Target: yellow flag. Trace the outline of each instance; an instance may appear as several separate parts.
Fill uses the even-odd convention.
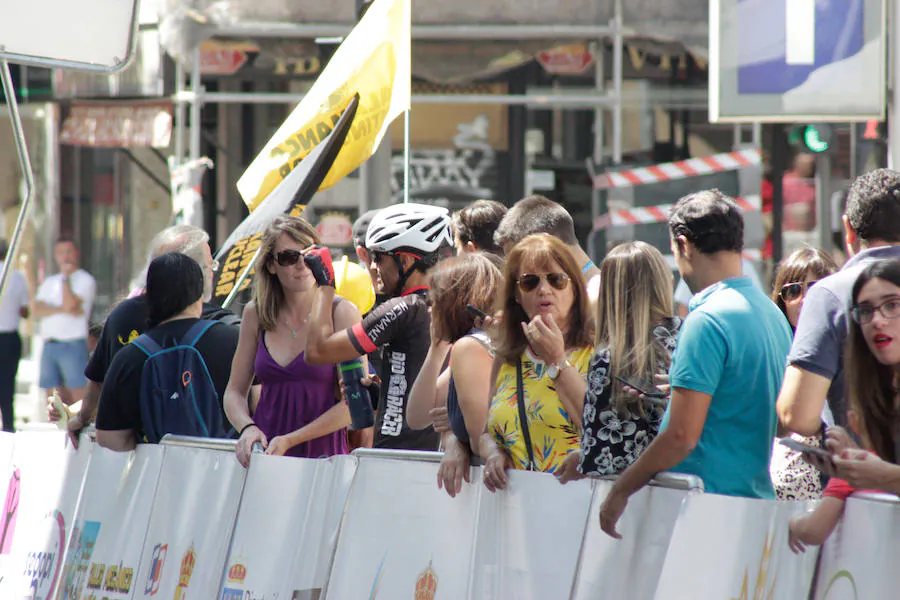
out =
[[[410,107],[411,83],[410,48],[410,0],[375,0],[360,21],[338,48],[324,70],[307,93],[237,182],[238,190],[251,212],[332,129],[355,93],[360,93],[360,104],[346,141],[319,189],[327,189],[366,161],[374,152],[393,120]]]

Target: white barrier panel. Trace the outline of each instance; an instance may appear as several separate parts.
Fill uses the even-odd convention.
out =
[[[805,509],[803,504],[739,498],[709,494],[699,494],[688,497],[678,518],[660,579],[656,596],[656,600],[697,600],[730,598],[744,600],[753,598],[806,599],[814,573],[816,553],[811,551],[799,556],[793,554],[788,546],[788,522],[790,517]]]
[[[478,495],[482,487],[479,472],[476,485],[465,485],[461,494],[452,499],[435,485],[438,463],[406,461],[360,456],[348,499],[327,591],[327,600],[392,599],[419,597],[415,590],[434,590],[437,598],[468,598],[467,587],[472,557]]]
[[[601,531],[599,523],[599,509],[613,485],[612,481],[597,481],[586,529],[574,598],[581,600],[600,598],[599,590],[603,590],[602,597],[634,600],[653,599],[678,516],[689,491],[648,486],[629,499],[628,506],[617,528],[624,538],[617,541]]]
[[[189,598],[208,599],[216,597],[236,517],[245,471],[237,462],[233,453],[166,445],[163,463],[137,578],[134,584],[134,598]]]
[[[136,577],[141,561],[141,556],[163,460],[163,447],[155,445],[139,445],[133,453],[114,452],[98,446],[94,448],[85,480],[84,490],[69,545],[61,584],[62,600],[96,599],[125,600],[132,598],[138,586]]]
[[[845,504],[842,522],[822,548],[822,556],[817,579],[815,600],[860,600],[890,598],[896,597],[900,588],[900,549],[897,542],[900,537],[900,506],[894,497],[893,502],[873,501],[850,497]]]
[[[492,495],[478,480],[480,495],[476,549],[472,562],[472,582],[469,597],[525,600],[530,599],[569,598],[575,583],[576,568],[592,499],[592,481],[586,480],[560,485],[551,474],[510,470],[507,490]]]
[[[223,583],[220,597],[224,600],[240,600],[244,598],[318,598],[327,581],[339,525],[355,468],[353,458],[345,456],[328,459],[303,459],[255,454],[251,458],[229,555],[222,578]]]
[[[76,453],[63,431],[29,431],[16,433],[12,464],[20,472],[18,509],[11,550],[0,580],[0,598],[32,598],[36,600],[49,600],[55,597],[57,583],[60,577],[68,536],[76,510],[92,448],[92,444],[83,444]]]
[[[6,564],[9,560],[18,518],[18,510],[20,499],[20,486],[21,470],[12,466],[12,456],[14,448],[15,435],[7,432],[0,432],[0,499],[3,503],[0,515],[0,574],[6,573]]]

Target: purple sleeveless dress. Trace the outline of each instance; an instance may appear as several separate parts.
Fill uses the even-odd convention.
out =
[[[261,396],[253,419],[270,441],[274,437],[292,432],[310,423],[334,406],[336,374],[334,365],[314,366],[306,364],[303,352],[284,368],[271,357],[261,332],[254,365],[256,375],[262,386]],[[344,428],[327,435],[295,446],[285,454],[293,457],[317,458],[348,453],[347,433]]]

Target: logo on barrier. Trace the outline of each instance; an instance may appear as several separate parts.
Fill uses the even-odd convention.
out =
[[[71,598],[78,598],[79,592],[85,585],[92,556],[101,525],[102,524],[93,520],[74,524],[70,539],[63,579],[63,600],[67,600]]]
[[[438,583],[437,575],[432,567],[432,561],[429,561],[428,565],[425,570],[420,573],[417,579],[416,583],[414,596],[415,600],[434,600],[436,594]]]
[[[161,574],[165,561],[168,547],[167,544],[157,544],[154,548],[152,553],[150,570],[145,587],[145,595],[149,595],[154,596],[159,590],[161,579]]]
[[[236,562],[228,569],[227,582],[231,583],[243,584],[247,574],[247,568],[242,562]]]
[[[777,570],[774,574],[769,584],[769,576],[772,559],[772,555],[775,539],[775,535],[767,532],[764,541],[754,588],[753,593],[749,594],[748,584],[749,576],[749,566],[745,570],[740,595],[732,600],[747,600],[761,598],[772,598],[774,593],[775,583],[777,579]],[[768,591],[766,588],[768,583]]]
[[[63,546],[65,538],[65,519],[61,512],[54,510],[45,517],[42,527],[48,529],[44,535],[40,533],[33,539],[49,541],[43,547],[42,551],[28,552],[24,572],[26,580],[30,580],[31,596],[34,600],[48,600],[54,597],[56,581],[62,565],[63,551]]]
[[[840,570],[832,576],[827,585],[823,596],[824,600],[828,600],[831,596],[830,593],[832,589],[837,590],[834,597],[846,598],[851,597],[849,593],[852,589],[852,599],[858,600],[858,593],[855,581],[850,572],[846,570]],[[847,581],[847,585],[838,585],[842,581]],[[849,585],[849,591],[847,588]]]
[[[17,466],[12,472],[8,486],[2,518],[3,520],[0,530],[0,555],[5,555],[10,553],[14,534],[21,490],[21,475],[20,470]]]
[[[174,600],[182,600],[190,583],[190,580],[193,573],[196,562],[196,554],[192,544],[185,553],[181,563],[179,577],[179,581],[175,591]]]

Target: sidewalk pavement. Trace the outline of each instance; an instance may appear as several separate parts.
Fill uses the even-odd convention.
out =
[[[38,386],[39,366],[39,348],[30,356],[24,357],[20,360],[16,383],[14,404],[15,402],[16,426],[17,430],[24,425],[31,423],[43,423],[48,421],[45,403],[41,398],[41,392]]]

